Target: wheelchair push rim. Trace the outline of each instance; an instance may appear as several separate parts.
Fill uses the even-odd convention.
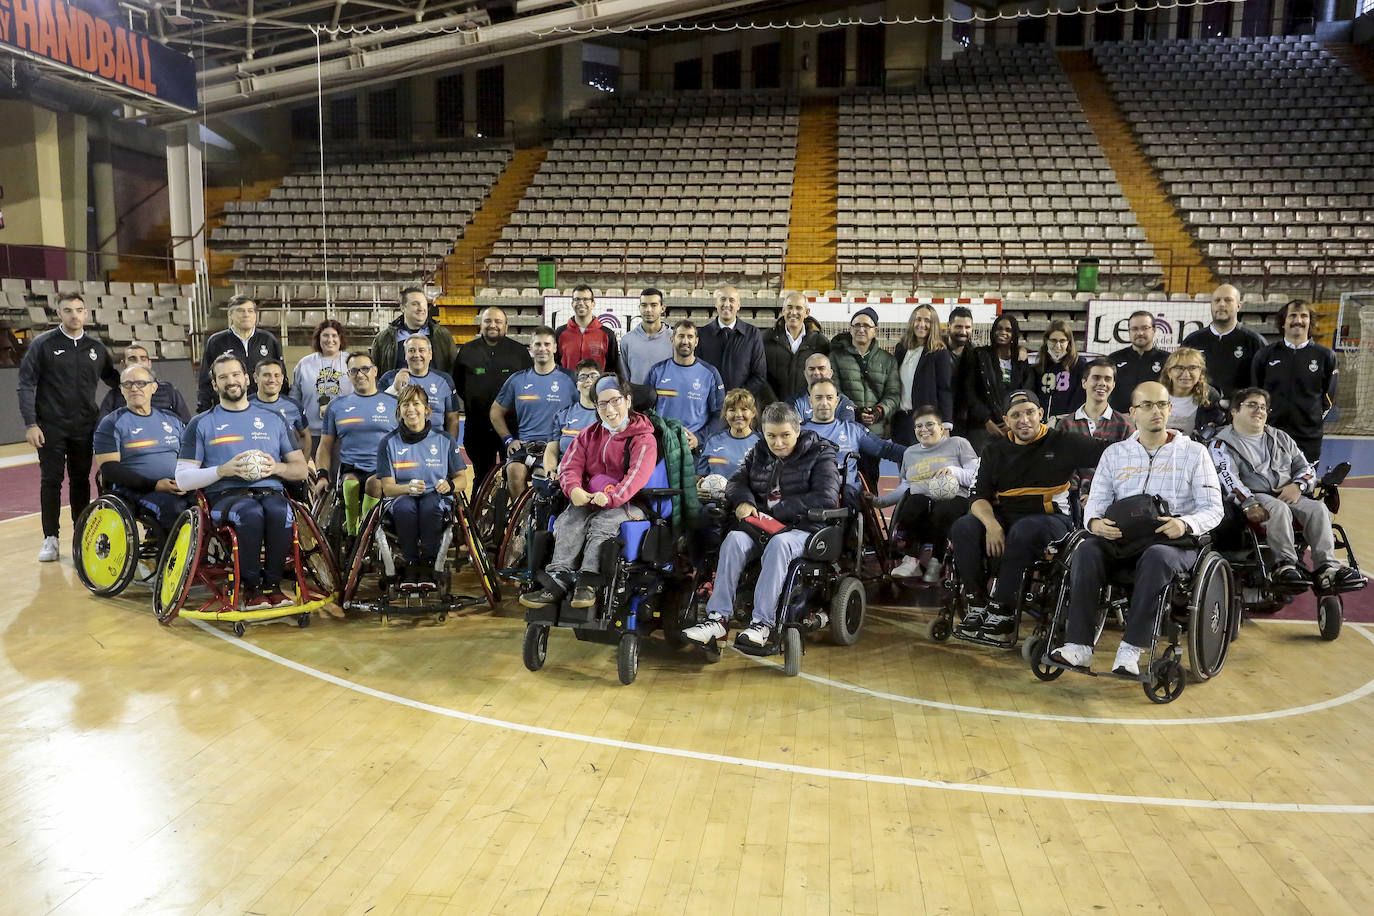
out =
[[[500,583],[471,521],[466,501],[460,496],[454,507],[454,522],[461,530],[464,542],[468,548],[472,565],[491,608],[495,609],[500,605],[502,598]]]
[[[338,597],[341,577],[335,557],[318,524],[307,508],[293,500],[291,504],[295,517],[297,605],[321,606]]]
[[[1212,553],[1207,556],[1197,577],[1189,608],[1190,614],[1187,637],[1188,641],[1187,659],[1190,673],[1194,680],[1201,681],[1208,680],[1220,671],[1228,655],[1231,626],[1233,583],[1230,564],[1218,554]]]
[[[160,623],[169,624],[178,614],[188,594],[201,553],[204,548],[204,527],[200,512],[195,507],[182,512],[177,518],[163,548],[153,589],[153,600],[155,615]]]
[[[140,560],[140,540],[137,522],[124,501],[108,496],[101,496],[87,506],[76,523],[73,544],[74,564],[79,577],[85,587],[97,596],[110,597],[120,594],[134,579]]]

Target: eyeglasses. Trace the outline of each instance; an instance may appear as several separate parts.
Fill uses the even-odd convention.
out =
[[[618,406],[624,399],[621,395],[610,399],[601,400],[597,400],[596,407],[599,410]]]
[[[1167,409],[1171,406],[1171,402],[1167,400],[1162,400],[1158,401],[1146,401],[1131,405],[1131,409],[1139,409],[1146,410],[1155,409],[1163,411]]]
[[[573,303],[590,303],[594,302],[594,297],[573,297]]]
[[[1204,371],[1203,367],[1194,365],[1185,366],[1183,365],[1177,365],[1170,368],[1170,372],[1177,374],[1184,374],[1189,373],[1198,374]]]
[[[577,376],[577,380],[579,383],[589,381],[595,381],[600,377],[599,373],[582,373]]]
[[[941,423],[928,421],[926,422],[918,423],[914,424],[914,429],[918,431],[927,430],[931,430],[939,428]]]
[[[873,324],[860,322],[861,323],[851,323],[850,327],[853,329],[866,329],[871,330],[877,327]]]
[[[132,390],[142,391],[145,387],[155,383],[150,380],[137,380],[133,381],[125,381],[120,383],[120,388],[127,391]]]
[[[1270,408],[1268,404],[1264,402],[1245,401],[1239,405],[1242,408],[1253,411],[1268,413]]]
[[[354,377],[361,377],[375,370],[375,366],[366,366],[356,367],[347,369],[347,375]]]

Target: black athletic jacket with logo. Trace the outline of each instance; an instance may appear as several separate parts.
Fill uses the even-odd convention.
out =
[[[241,339],[230,328],[219,331],[207,338],[201,364],[197,401],[197,411],[202,412],[219,402],[211,385],[211,370],[214,360],[224,353],[233,353],[245,360],[245,369],[249,376],[248,391],[250,395],[256,393],[256,384],[253,378],[254,369],[260,360],[270,357],[282,360],[283,352],[279,340],[269,331],[257,327],[249,339],[246,353]],[[281,392],[284,397],[290,393],[290,372],[284,372],[285,378]]]
[[[1333,351],[1311,341],[1299,348],[1290,347],[1283,339],[1264,347],[1256,354],[1253,369],[1254,384],[1270,393],[1269,424],[1281,429],[1296,439],[1319,439],[1322,435],[1324,414],[1334,403],[1337,379],[1337,361]]]
[[[73,342],[59,327],[39,335],[29,345],[20,364],[18,392],[21,413],[25,426],[37,424],[45,430],[45,435],[91,436],[97,421],[96,383],[101,380],[116,388],[120,379],[103,342],[89,333]]]
[[[971,496],[973,500],[983,499],[990,503],[999,515],[1067,513],[1067,493],[1075,473],[1081,467],[1095,467],[1109,442],[1042,425],[1038,437],[1029,444],[1017,444],[1010,435],[993,440],[984,447]]]
[[[1152,348],[1142,353],[1138,353],[1129,346],[1111,353],[1108,358],[1112,361],[1116,371],[1115,386],[1108,402],[1114,410],[1123,413],[1128,412],[1131,402],[1132,394],[1136,386],[1147,381],[1158,381],[1168,354],[1160,349]]]

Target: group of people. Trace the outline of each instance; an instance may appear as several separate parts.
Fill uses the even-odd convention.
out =
[[[318,487],[334,479],[343,494],[350,535],[379,499],[389,498],[407,579],[425,578],[453,495],[501,464],[511,493],[521,492],[536,464],[555,476],[572,505],[556,522],[554,559],[523,603],[594,603],[601,543],[640,511],[633,500],[659,459],[651,424],[630,406],[636,385],[653,392],[658,416],[681,426],[705,497],[723,500],[735,518],[766,517],[791,530],[769,539],[746,641],[762,645],[776,621],[781,572],[803,543],[808,509],[869,502],[892,507],[907,548],[894,576],[940,581],[946,541],[973,608],[960,627],[996,635],[1010,626],[1021,570],[1050,542],[1078,524],[1108,543],[1118,534],[1104,512],[1114,501],[1143,491],[1163,496],[1171,511],[1139,558],[1138,575],[1150,582],[1190,561],[1188,539],[1216,527],[1226,499],[1273,530],[1298,519],[1311,532],[1315,577],[1353,576],[1334,560],[1324,505],[1310,498],[1324,415],[1334,398],[1335,355],[1311,340],[1312,310],[1297,299],[1276,314],[1281,339],[1272,344],[1238,322],[1241,295],[1228,283],[1212,295],[1212,321],[1169,354],[1154,347],[1154,315],[1138,311],[1126,321],[1130,345],[1097,360],[1079,355],[1069,323],[1052,321],[1037,354],[1027,354],[1015,316],[999,315],[984,346],[973,344],[973,316],[966,307],[950,310],[947,328],[931,305],[917,305],[892,353],[877,344],[879,315],[869,306],[852,313],[848,330],[828,338],[799,294],[788,295],[775,326],[765,331],[740,318],[740,291],[722,286],[710,322],[666,321],[662,291],[643,290],[638,324],[620,338],[597,318],[593,290],[579,285],[566,326],[535,328],[527,346],[509,338],[506,314],[494,306],[481,313],[478,336],[458,347],[418,287],[402,292],[399,315],[362,350],[350,352],[345,329],[331,318],[314,329],[311,352],[288,374],[277,337],[258,326],[256,302],[240,295],[228,301],[229,327],[206,339],[194,418],[176,390],[159,382],[146,348],[130,345],[117,368],[100,340],[84,332],[85,304],[73,293],[59,299],[60,326],[33,340],[20,367],[20,404],[41,467],[42,561],[57,559],[61,481],[66,472],[73,520],[87,504],[90,463],[165,533],[194,490],[204,490],[213,514],[238,528],[249,604],[284,602],[279,582],[292,522],[288,491],[299,492],[314,467]],[[723,637],[752,541],[730,535],[723,540],[707,620],[686,634],[698,643]],[[1083,604],[1116,554],[1103,548],[1074,568],[1076,600]],[[1303,580],[1290,536],[1271,539],[1282,579]],[[1080,626],[1060,655],[1076,665],[1092,650]],[[884,458],[901,467],[897,488],[879,494],[877,468]],[[1131,670],[1141,634],[1131,629],[1113,667]],[[112,387],[97,409],[94,390],[101,380]]]

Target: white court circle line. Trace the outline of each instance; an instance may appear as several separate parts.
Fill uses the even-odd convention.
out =
[[[1344,705],[1374,694],[1374,678],[1343,695],[1305,705],[1264,712],[1192,718],[1154,719],[1135,717],[1097,717],[1031,712],[964,705],[885,692],[803,672],[797,676],[818,684],[892,702],[963,713],[1062,723],[1168,726],[1208,725],[1271,720],[1302,715]],[[1373,644],[1374,638],[1364,626],[1352,624],[1345,629],[1358,633]],[[1304,625],[1313,626],[1312,621],[1292,620],[1266,620],[1264,624]],[[778,663],[740,653],[761,665],[780,669]]]
[[[291,660],[224,633],[204,621],[190,620],[194,625],[216,637],[271,662],[350,691],[424,712],[505,730],[611,748],[753,769],[867,783],[1001,796],[1198,809],[1284,813],[1339,814],[1374,815],[1374,805],[1348,805],[1135,796],[976,784],[848,771],[738,757],[627,741],[513,722],[442,707],[368,687]]]

